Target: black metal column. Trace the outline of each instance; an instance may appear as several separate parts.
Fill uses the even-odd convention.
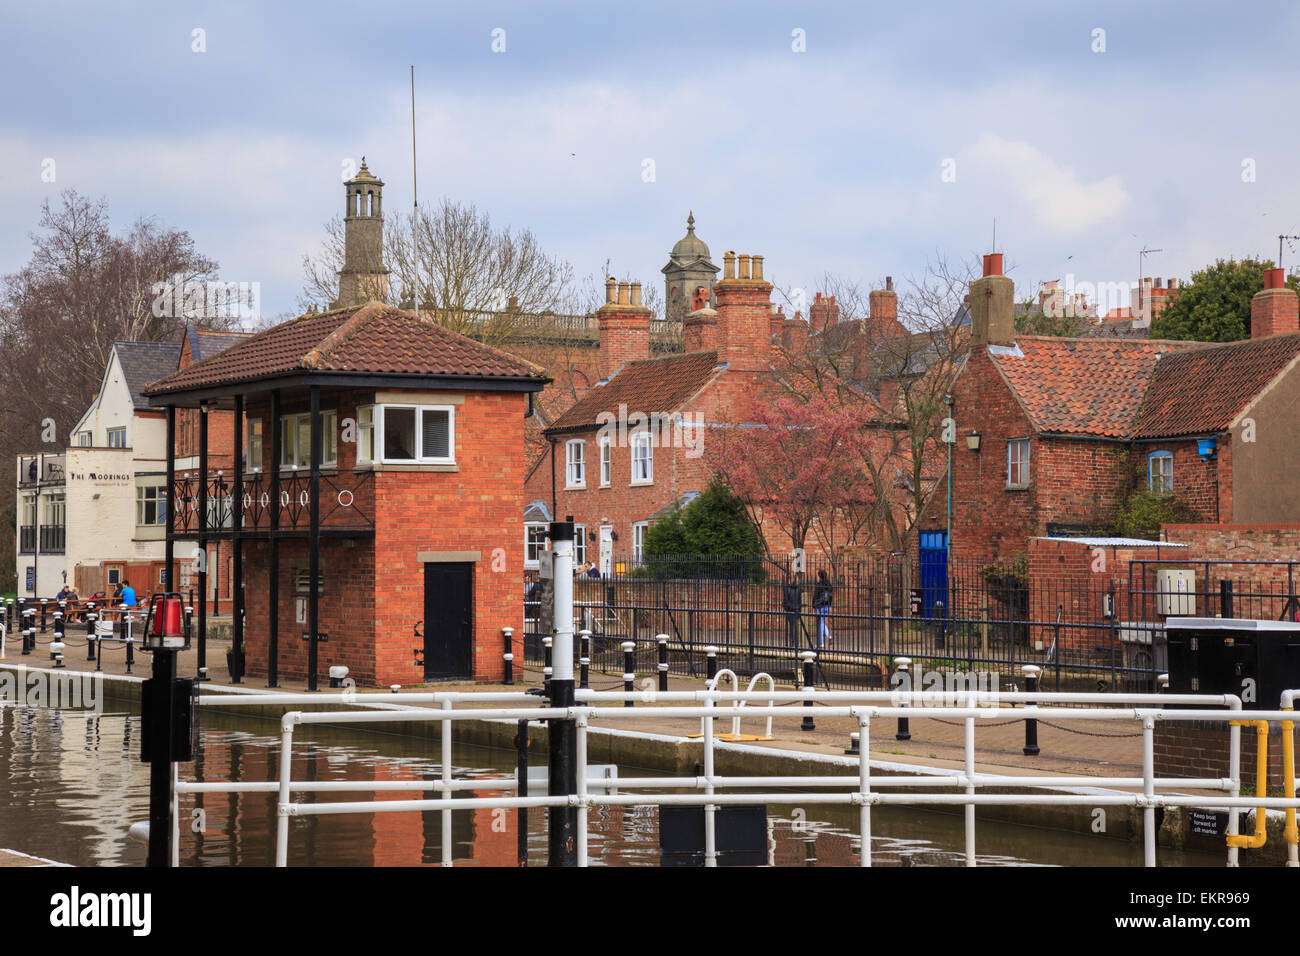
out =
[[[270,527],[271,531],[268,579],[269,620],[268,625],[268,687],[278,687],[278,633],[279,611],[279,539],[278,534],[281,510],[280,467],[281,454],[280,393],[278,389],[271,393],[270,431],[271,443],[269,464],[270,486]]]
[[[199,410],[199,456],[197,492],[197,526],[198,530],[197,549],[200,560],[198,576],[199,584],[197,651],[197,673],[200,679],[207,679],[206,648],[207,626],[207,541],[208,493],[208,414],[207,405],[201,403]]]
[[[244,672],[244,624],[243,559],[241,535],[243,520],[243,439],[244,395],[235,395],[233,448],[232,537],[233,574],[231,583],[232,591],[232,665],[230,677],[232,683],[240,683]]]
[[[310,391],[311,399],[310,420],[311,447],[310,484],[310,537],[309,542],[310,560],[308,608],[309,634],[307,689],[311,693],[317,690],[319,602],[320,546],[320,513],[319,502],[320,480],[320,467],[322,451],[322,428],[320,402],[320,386],[312,385]]]
[[[174,405],[168,405],[166,409],[166,441],[167,445],[166,472],[166,498],[165,503],[166,513],[165,536],[165,591],[178,591],[174,550],[175,540],[175,455],[176,425],[176,409]],[[93,636],[90,642],[93,660]]]

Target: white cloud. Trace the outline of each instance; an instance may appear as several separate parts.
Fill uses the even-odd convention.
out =
[[[1057,162],[1043,151],[1026,142],[1008,140],[986,132],[972,145],[963,148],[957,155],[958,180],[1004,195],[1009,200],[1023,205],[1036,222],[1047,231],[1062,235],[1078,235],[1123,213],[1129,205],[1130,196],[1119,177],[1114,175],[1088,182],[1082,181],[1074,168]]]

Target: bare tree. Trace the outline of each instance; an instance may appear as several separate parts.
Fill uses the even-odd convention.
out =
[[[868,549],[910,551],[916,525],[947,466],[942,431],[949,415],[948,392],[965,356],[968,328],[964,321],[968,284],[978,274],[974,261],[954,264],[939,254],[929,261],[922,276],[908,278],[898,299],[897,323],[870,316],[868,298],[855,281],[828,275],[823,281],[824,295],[835,295],[841,321],[810,339],[807,349],[785,351],[783,377],[788,390],[801,395],[830,394],[838,401],[856,407],[874,437],[863,453],[862,472],[872,485],[866,512],[843,512],[840,530]]]
[[[387,267],[387,300],[427,312],[450,329],[500,347],[530,324],[543,323],[558,313],[572,293],[573,271],[569,263],[544,251],[532,231],[494,227],[489,215],[472,204],[463,204],[444,198],[440,203],[425,206],[385,223],[383,265]],[[335,301],[345,250],[345,224],[337,217],[326,225],[326,238],[317,254],[304,257],[305,284],[298,301],[304,306]],[[353,263],[361,268],[371,264],[378,273],[380,264]]]
[[[72,190],[63,193],[57,206],[44,202],[37,232],[31,234],[32,254],[25,267],[0,281],[0,460],[12,462],[19,453],[60,448],[99,388],[114,341],[178,341],[188,321],[206,328],[227,328],[236,323],[235,315],[209,313],[207,291],[216,276],[217,263],[198,253],[188,232],[163,228],[150,219],[139,219],[125,235],[113,236],[104,199],[92,200]],[[159,287],[199,290],[200,307],[160,308]],[[0,580],[13,579],[13,536],[0,536]],[[13,481],[0,482],[0,511],[12,528],[14,501]],[[58,441],[54,448],[40,443],[46,420],[53,421]]]

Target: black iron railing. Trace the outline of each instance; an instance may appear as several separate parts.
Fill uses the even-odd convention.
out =
[[[241,533],[271,532],[278,502],[278,521],[275,526],[281,532],[306,532],[310,529],[311,495],[311,475],[302,471],[280,474],[278,494],[273,492],[271,476],[257,472],[244,478],[241,499],[243,514]],[[362,533],[374,531],[374,473],[369,471],[324,472],[320,478],[320,526],[327,533],[350,532]],[[235,501],[233,483],[229,476],[215,475],[207,479],[207,534],[211,537],[229,536],[234,530]],[[176,478],[173,491],[172,532],[180,537],[199,534],[198,477]]]

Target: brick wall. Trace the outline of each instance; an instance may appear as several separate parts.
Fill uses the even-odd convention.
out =
[[[1157,720],[1154,730],[1154,767],[1156,776],[1210,778],[1222,778],[1229,776],[1229,727],[1225,724],[1196,721],[1178,722]],[[1256,729],[1252,726],[1242,726],[1241,734],[1240,782],[1244,788],[1255,789],[1258,747]],[[1281,791],[1283,784],[1280,724],[1269,725],[1267,783],[1270,790]]]
[[[361,684],[422,683],[424,671],[415,664],[414,648],[423,642],[412,635],[416,623],[424,619],[424,570],[418,552],[480,552],[473,571],[473,669],[476,680],[500,679],[503,672],[501,627],[522,628],[522,549],[520,529],[524,486],[523,419],[527,398],[522,393],[464,391],[464,404],[457,405],[455,429],[457,472],[378,470],[374,480],[375,539],[325,539],[321,547],[320,629],[329,639],[319,645],[318,677],[326,677],[330,664],[345,664]],[[300,679],[306,675],[307,647],[300,637],[306,626],[295,623],[295,571],[309,568],[306,540],[289,538],[280,544],[280,677]],[[249,542],[246,553],[248,670],[253,677],[266,675],[267,645],[269,543]],[[337,407],[340,423],[373,397],[368,392],[323,394],[322,406]],[[355,466],[355,446],[339,441],[339,468]],[[269,468],[270,431],[264,439],[264,463]],[[297,403],[285,402],[284,412],[294,411]],[[422,400],[437,397],[429,393],[418,393]]]

